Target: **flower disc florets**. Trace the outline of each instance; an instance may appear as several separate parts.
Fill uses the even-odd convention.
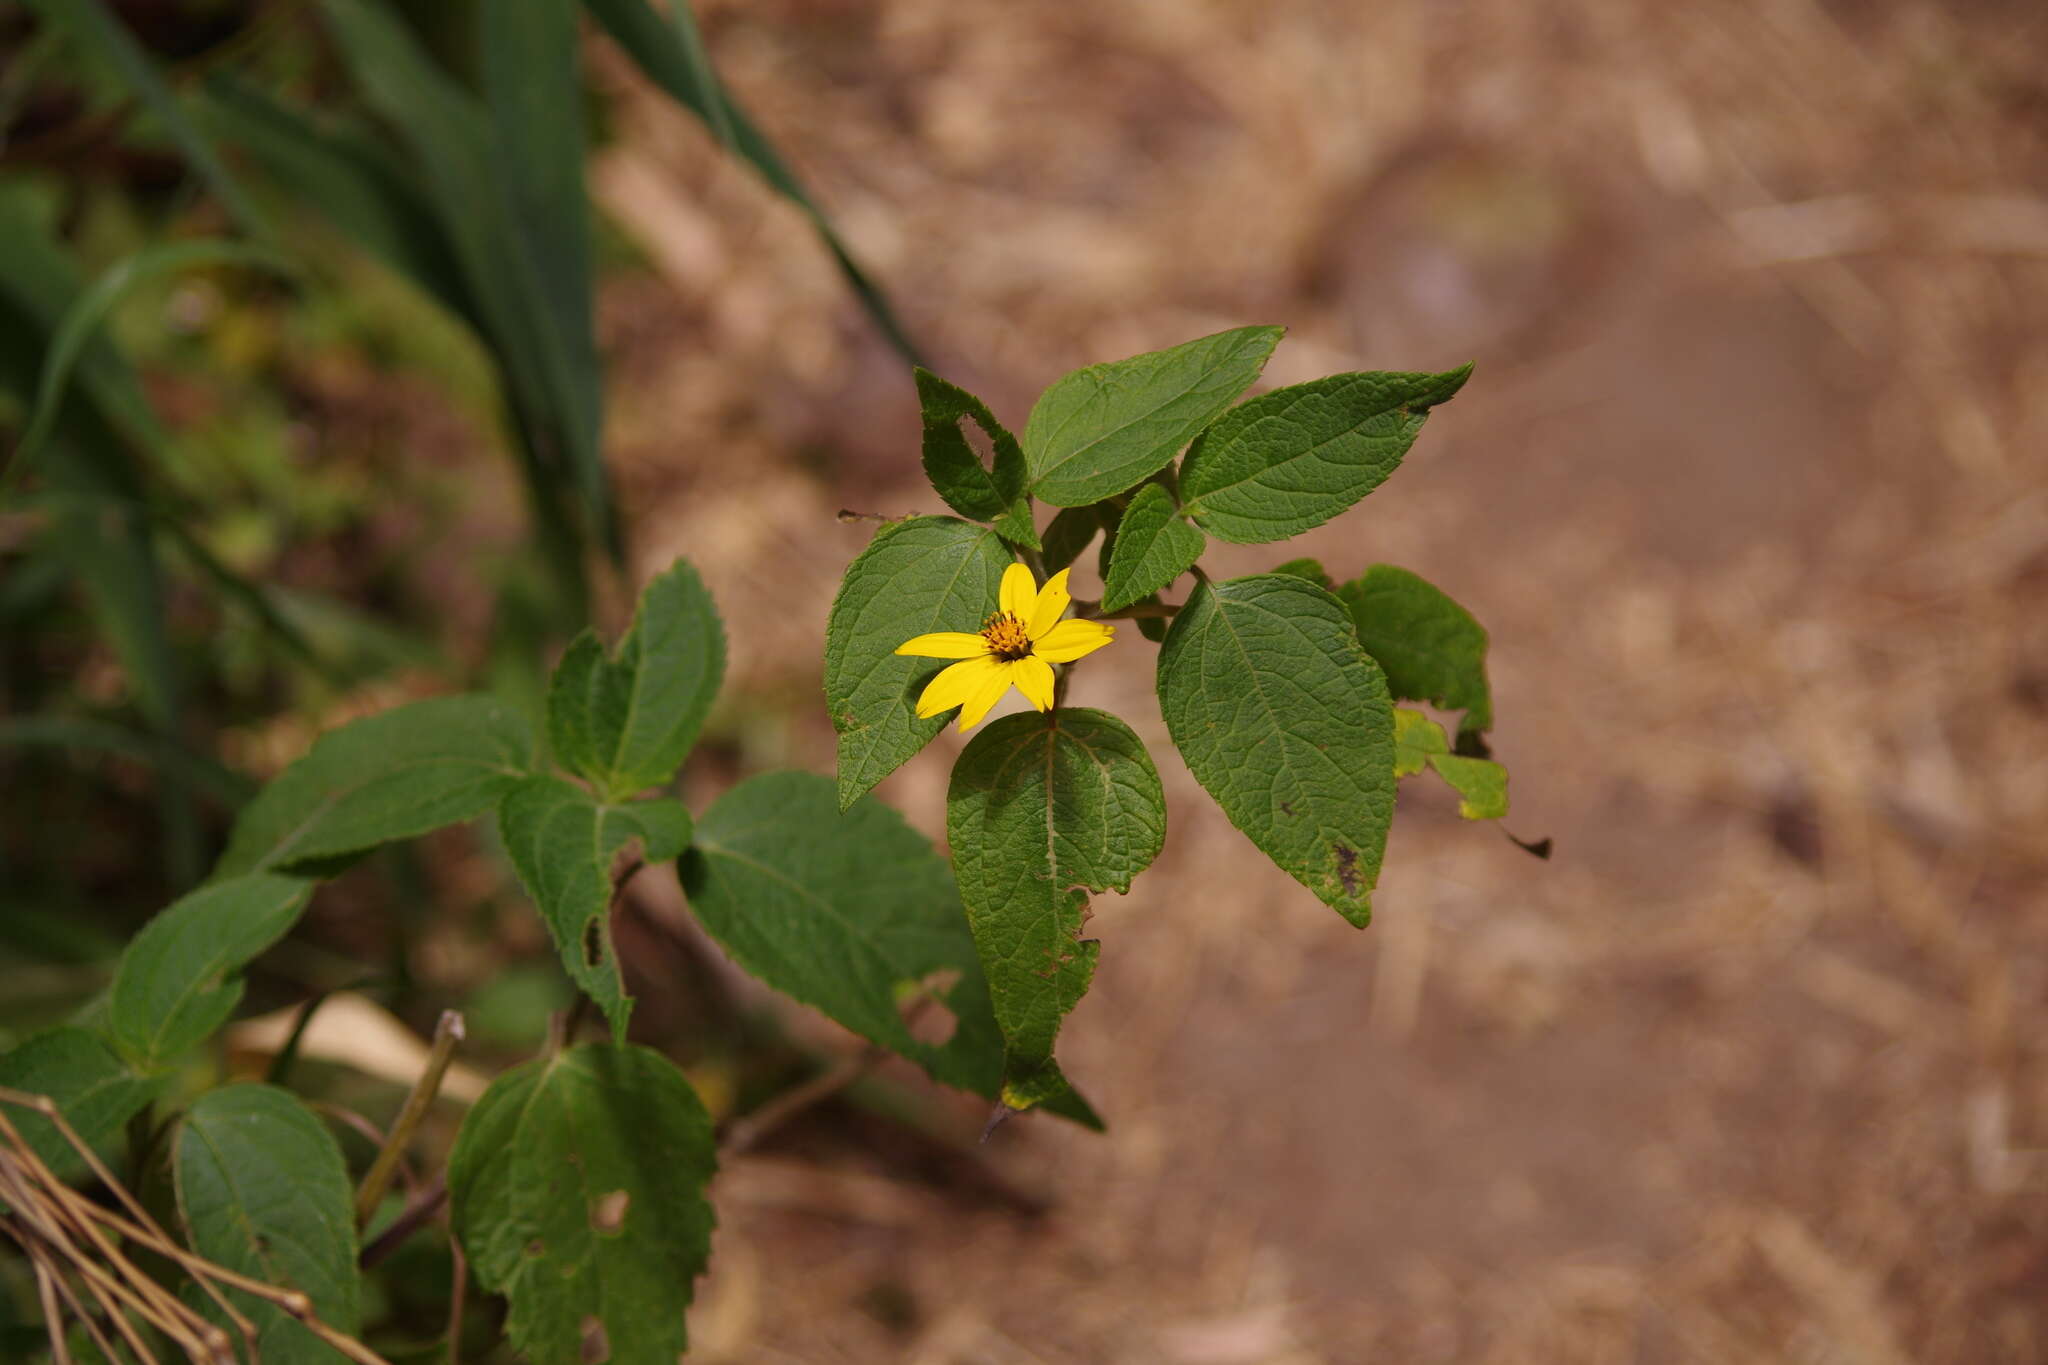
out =
[[[1027,657],[1032,651],[1032,644],[1025,622],[1011,612],[999,611],[987,617],[980,632],[991,654],[999,660],[1014,661]]]

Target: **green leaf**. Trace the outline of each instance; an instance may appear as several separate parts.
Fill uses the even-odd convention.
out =
[[[894,655],[896,647],[921,634],[937,631],[975,631],[997,607],[1000,577],[1011,559],[995,532],[953,518],[918,517],[885,525],[848,568],[831,609],[826,637],[825,688],[828,709],[836,733],[839,805],[845,809],[929,742],[949,720],[945,715],[920,720],[914,712],[917,695],[945,661]]]
[[[1426,766],[1434,769],[1460,795],[1459,815],[1469,820],[1502,818],[1508,813],[1507,772],[1498,762],[1453,754],[1441,726],[1416,710],[1398,707],[1394,711],[1395,729],[1396,777],[1407,777],[1421,772]]]
[[[323,1124],[289,1092],[264,1084],[238,1084],[209,1092],[195,1101],[178,1128],[171,1164],[178,1209],[192,1251],[243,1275],[305,1294],[320,1322],[351,1337],[360,1329],[360,1282],[348,1176],[338,1144]],[[278,1306],[230,1288],[228,1296],[259,1328],[258,1344],[264,1365],[328,1365],[348,1359]],[[212,1321],[226,1325],[226,1317],[210,1297],[188,1286],[185,1299]]]
[[[496,1080],[466,1118],[449,1159],[448,1178],[454,1226],[481,1283],[510,1300],[506,1328],[514,1348],[534,1362],[675,1362],[688,1347],[685,1312],[708,1256],[713,1216],[703,1192],[716,1167],[711,1122],[696,1094],[673,1064],[648,1049],[590,1044],[513,1068]]]
[[[1465,712],[1460,733],[1481,733],[1492,726],[1490,690],[1485,667],[1488,634],[1459,604],[1424,579],[1404,569],[1382,564],[1370,566],[1360,578],[1336,590],[1350,611],[1360,642],[1385,672],[1392,696]]]
[[[51,338],[40,376],[35,401],[27,425],[0,480],[0,495],[15,484],[32,466],[53,428],[71,376],[111,310],[137,287],[157,277],[199,266],[230,264],[255,266],[290,275],[297,269],[290,261],[266,249],[229,241],[201,240],[170,243],[144,248],[111,266],[72,302]]]
[[[921,368],[915,370],[923,426],[922,463],[933,487],[952,509],[973,520],[993,523],[1008,540],[1034,550],[1042,548],[1031,520],[1030,501],[1024,491],[1027,476],[1022,452],[1016,439],[978,397]],[[993,469],[985,467],[960,427],[963,420],[973,420],[993,446]]]
[[[1077,370],[1058,380],[1040,396],[1028,419],[1023,444],[1035,496],[1057,507],[1080,507],[1127,490],[1168,464],[1182,448],[1220,415],[1256,379],[1285,329],[1256,325],[1227,331],[1164,350]]]
[[[613,807],[611,818],[615,821],[630,821],[634,829],[632,836],[642,839],[641,859],[650,865],[675,860],[690,846],[694,833],[694,821],[688,808],[679,801],[669,798],[655,798],[632,802],[622,807]]]
[[[893,809],[867,798],[840,814],[831,782],[808,773],[778,772],[752,778],[728,792],[706,812],[678,869],[692,912],[741,967],[790,997],[819,1010],[862,1037],[914,1060],[940,1082],[995,1098],[1002,1073],[1002,1042],[990,1009],[988,990],[947,864]],[[955,1027],[942,1046],[921,1040],[904,1015],[929,999],[952,1013]]]
[[[644,788],[669,782],[693,747],[723,678],[726,642],[714,604],[692,566],[681,559],[644,589],[632,624],[609,661],[593,633],[578,637],[559,664],[548,692],[548,731],[559,762],[593,782],[610,800],[618,801]]]
[[[1263,543],[1285,539],[1332,519],[1368,494],[1389,476],[1418,436],[1431,406],[1450,400],[1470,375],[1470,365],[1443,374],[1371,373],[1340,374],[1263,394],[1228,412],[1194,442],[1179,476],[1185,512],[1214,536],[1237,543]]]
[[[1358,927],[1366,925],[1392,812],[1395,782],[1392,707],[1380,669],[1360,647],[1342,603],[1299,576],[1268,574],[1197,586],[1175,620],[1159,655],[1158,689],[1169,732],[1190,769],[1238,827],[1280,867]]]
[[[626,992],[609,925],[613,866],[621,850],[634,839],[642,840],[645,860],[664,861],[675,856],[690,840],[688,811],[675,801],[602,805],[584,789],[561,778],[535,775],[509,790],[498,810],[502,840],[522,882],[550,930],[569,976],[600,1006],[611,1025],[615,1041],[623,1041],[633,1000]]]
[[[47,22],[64,29],[95,58],[112,69],[151,113],[181,154],[200,174],[242,231],[252,236],[267,236],[267,225],[205,139],[189,121],[177,100],[160,76],[146,52],[103,0],[32,0]]]
[[[73,1129],[105,1162],[109,1160],[128,1120],[148,1104],[162,1086],[159,1080],[135,1074],[101,1039],[81,1028],[65,1027],[30,1038],[0,1058],[0,1086],[54,1099]],[[9,1107],[4,1111],[33,1149],[61,1180],[80,1180],[90,1171],[86,1162],[48,1119]]]
[[[348,723],[322,736],[307,754],[280,774],[242,811],[214,875],[216,879],[259,869],[284,868],[361,853],[383,843],[409,838],[471,818],[487,810],[524,777],[529,766],[531,741],[525,720],[485,696],[453,696],[417,702]]]
[[[143,1070],[159,1070],[207,1037],[229,1017],[244,990],[239,971],[292,928],[310,896],[313,884],[297,878],[256,873],[216,882],[192,892],[156,915],[132,940],[121,958],[109,995],[105,1028],[118,1049]]]
[[[585,0],[586,7],[652,81],[705,122],[729,152],[751,165],[770,187],[803,211],[872,320],[899,354],[912,365],[920,364],[919,356],[881,289],[865,273],[833,227],[771,145],[717,79],[701,41],[691,5],[685,0],[673,0],[667,22],[644,0]]]
[[[947,828],[962,896],[1006,1046],[1003,1101],[1019,1110],[1061,1095],[1067,1085],[1052,1056],[1061,1021],[1087,991],[1100,947],[1079,937],[1088,913],[1088,891],[1127,891],[1132,878],[1148,866],[1163,844],[1165,811],[1159,778],[1141,741],[1118,718],[1092,709],[1058,708],[1052,712],[1009,715],[984,728],[964,750],[954,768],[947,802]]]
[[[1199,559],[1207,543],[1201,532],[1180,519],[1171,494],[1160,483],[1147,483],[1133,495],[1116,530],[1105,579],[1102,609],[1116,611],[1166,588]]]
[[[1335,593],[1337,589],[1335,582],[1328,574],[1320,561],[1312,557],[1304,557],[1285,562],[1275,567],[1270,572],[1295,576],[1315,584],[1326,591]]]

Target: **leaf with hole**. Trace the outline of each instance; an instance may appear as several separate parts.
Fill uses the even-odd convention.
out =
[[[213,877],[219,879],[250,871],[316,865],[323,870],[384,843],[411,838],[490,810],[530,768],[531,740],[526,720],[484,696],[454,696],[416,702],[348,723],[321,736],[306,755],[281,773],[241,812]]]
[[[680,560],[643,590],[632,624],[609,659],[595,634],[587,631],[573,642],[555,671],[547,699],[548,729],[557,760],[592,782],[609,800],[620,801],[645,788],[669,782],[690,753],[721,684],[725,665],[725,637],[714,603],[692,566]]]
[[[1158,661],[1158,690],[1168,730],[1191,771],[1239,828],[1280,867],[1359,928],[1366,924],[1393,808],[1395,786],[1392,705],[1380,669],[1360,647],[1343,604],[1317,586],[1294,575],[1267,574],[1196,586],[1168,633]]]
[[[1370,566],[1361,577],[1336,589],[1352,616],[1360,642],[1385,672],[1393,697],[1466,712],[1460,725],[1461,735],[1481,733],[1492,726],[1490,690],[1485,662],[1488,640],[1486,631],[1457,602],[1420,576],[1394,566],[1381,564]]]
[[[688,811],[674,801],[621,804],[602,804],[581,786],[553,776],[533,776],[508,791],[499,809],[500,836],[522,883],[546,922],[569,976],[602,1008],[617,1041],[623,1041],[633,1001],[626,991],[609,924],[615,862],[631,840],[641,840],[647,861],[666,861],[689,842]]]
[[[321,1323],[351,1337],[359,1331],[361,1292],[348,1174],[338,1144],[323,1124],[291,1093],[268,1085],[238,1084],[208,1092],[195,1101],[178,1125],[170,1162],[179,1215],[192,1251],[242,1275],[306,1295]],[[226,1295],[259,1328],[258,1347],[266,1365],[336,1365],[348,1359],[277,1305],[232,1289]],[[188,1285],[182,1297],[210,1320],[226,1327],[227,1317],[208,1295]]]
[[[1370,493],[1394,471],[1419,434],[1431,408],[1452,398],[1470,375],[1470,365],[1443,374],[1342,373],[1255,397],[1220,417],[1191,447],[1181,469],[1180,488],[1185,513],[1217,538],[1238,543],[1262,543],[1286,539],[1330,520]]]
[[[1034,550],[1042,548],[1031,519],[1031,503],[1024,491],[1027,476],[1022,452],[1017,440],[976,396],[919,367],[915,371],[923,429],[922,456],[924,469],[933,487],[952,509],[973,520],[992,523],[1006,539]],[[977,425],[992,448],[992,464],[986,467],[963,431],[966,421]]]
[[[645,1048],[587,1043],[525,1064],[500,1075],[465,1119],[449,1159],[448,1180],[454,1226],[481,1284],[509,1300],[506,1330],[514,1348],[533,1361],[677,1361],[689,1344],[684,1314],[707,1259],[713,1214],[703,1192],[716,1167],[711,1121],[695,1093],[673,1063]]]
[[[915,713],[915,698],[943,662],[893,653],[897,646],[922,633],[975,630],[998,605],[998,585],[1011,557],[995,531],[950,517],[919,517],[884,525],[847,569],[827,622],[825,698],[837,737],[838,801],[843,810],[927,744],[948,721],[944,714],[921,720]]]
[[[1069,1087],[1052,1054],[1060,1023],[1089,987],[1099,945],[1079,938],[1089,912],[1088,891],[1125,891],[1164,843],[1165,807],[1159,778],[1141,741],[1117,718],[1101,711],[1062,707],[1048,713],[1019,714],[999,719],[976,735],[955,764],[947,801],[947,829],[960,889],[1006,1046],[1002,1100],[1016,1110],[1064,1098]]]
[[[1127,490],[1164,467],[1256,379],[1285,329],[1254,325],[1218,333],[1163,350],[1077,370],[1056,381],[1039,398],[1027,420],[1023,443],[1033,496],[1057,507],[1081,507]]]

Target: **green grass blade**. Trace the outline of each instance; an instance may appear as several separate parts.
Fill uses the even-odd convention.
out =
[[[461,318],[474,322],[477,312],[452,244],[425,190],[393,147],[360,125],[320,118],[226,72],[210,77],[196,112],[203,125],[222,143],[237,149],[256,164],[266,179]]]
[[[855,259],[831,223],[766,138],[724,91],[709,61],[688,0],[672,0],[670,18],[666,20],[643,0],[585,0],[585,6],[647,75],[679,103],[697,115],[730,151],[753,166],[769,185],[803,211],[834,258],[845,279],[893,348],[912,366],[924,363],[884,293]]]
[[[30,469],[52,430],[72,373],[109,312],[133,289],[155,277],[196,266],[241,263],[290,274],[296,270],[290,262],[266,248],[210,239],[150,247],[130,255],[106,271],[71,303],[50,338],[37,387],[30,420],[9,464],[0,474],[0,498]]]
[[[268,236],[267,222],[216,154],[211,144],[191,121],[140,45],[103,0],[30,0],[48,23],[61,28],[96,58],[115,71],[157,120],[188,162],[197,170],[243,232],[255,238]]]
[[[552,323],[536,262],[512,225],[517,213],[491,113],[473,94],[440,70],[388,10],[365,0],[322,0],[321,10],[367,104],[394,132],[413,157],[439,220],[451,241],[476,309],[471,320],[494,353],[503,376],[507,402],[517,422],[529,493],[564,585],[580,599],[582,588],[570,550],[584,539],[572,510],[578,495],[604,480],[595,428],[577,414],[590,411],[588,396],[580,396],[572,345]],[[608,493],[602,503],[582,498],[591,520],[614,546]]]
[[[531,277],[527,305],[533,312],[532,324],[546,339],[562,417],[569,426],[568,454],[580,492],[615,556],[622,551],[600,454],[602,377],[593,327],[594,296],[589,202],[584,180],[585,137],[576,0],[523,0],[517,4],[486,4],[477,13],[482,90],[496,144],[491,166],[498,172],[509,209],[503,223]]]

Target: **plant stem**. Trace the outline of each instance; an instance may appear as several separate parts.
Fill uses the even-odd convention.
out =
[[[435,1029],[432,1048],[425,1067],[359,1189],[355,1210],[358,1227],[365,1227],[378,1206],[405,1149],[437,1093],[455,1049],[466,1033],[461,1014],[449,1009],[441,1014]]]

